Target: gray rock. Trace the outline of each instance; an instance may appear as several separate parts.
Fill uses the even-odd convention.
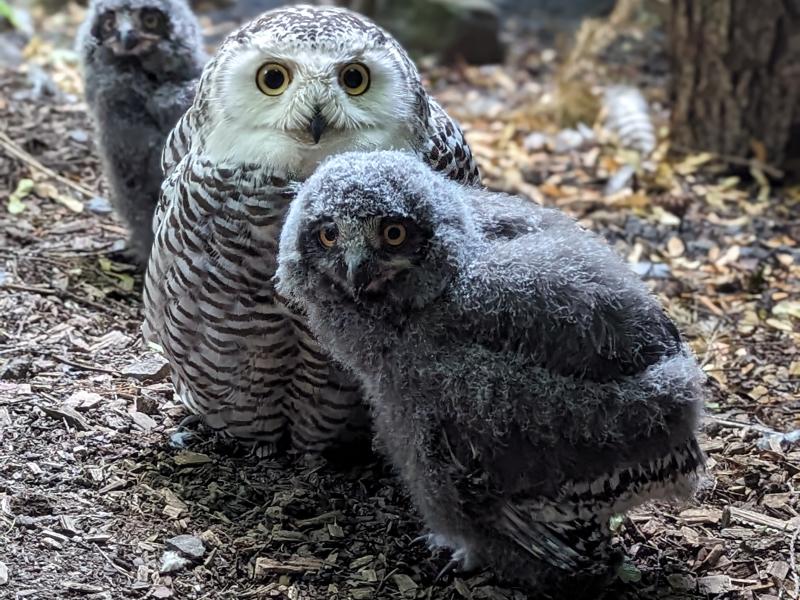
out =
[[[557,134],[553,142],[553,151],[556,153],[565,153],[577,149],[584,143],[585,139],[581,133],[575,129],[564,129]]]
[[[104,197],[96,196],[91,199],[86,205],[88,209],[95,214],[104,215],[112,213],[112,208],[108,200]]]
[[[631,265],[632,270],[640,276],[644,278],[659,279],[669,278],[671,271],[669,265],[662,263],[654,263],[645,261],[641,261]]]
[[[74,141],[84,144],[89,141],[89,135],[86,130],[79,129],[75,129],[77,130],[73,130],[69,133],[69,137]]]
[[[500,13],[496,2],[492,0],[409,0],[402,2],[387,0],[327,0],[319,4],[336,4],[350,8],[368,16],[390,31],[416,59],[423,55],[435,55],[440,62],[447,63],[462,59],[471,64],[492,64],[503,62],[505,48],[500,38],[501,28]]]
[[[523,141],[523,145],[526,150],[533,152],[544,149],[548,143],[548,137],[540,132],[533,132],[526,136]]]
[[[174,550],[191,559],[198,560],[202,558],[206,551],[202,541],[198,538],[192,535],[182,534],[174,537],[166,541],[166,545]]]
[[[142,381],[160,381],[166,378],[169,374],[169,364],[165,358],[161,355],[156,353],[149,353],[144,355],[139,359],[122,370],[123,375]]]

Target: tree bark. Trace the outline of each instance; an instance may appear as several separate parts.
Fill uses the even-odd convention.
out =
[[[672,87],[673,109],[671,123],[672,143],[683,150],[704,151],[744,158],[755,157],[784,170],[796,169],[800,160],[800,144],[796,138],[800,130],[800,0],[671,0],[670,46],[672,66]]]

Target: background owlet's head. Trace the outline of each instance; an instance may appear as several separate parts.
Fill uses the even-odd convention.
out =
[[[99,56],[107,61],[138,66],[143,64],[152,66],[154,71],[169,72],[197,62],[197,54],[201,52],[202,37],[196,18],[185,0],[93,0],[90,4],[88,14],[79,38],[84,51],[93,56]]]
[[[258,164],[292,176],[305,177],[328,155],[345,151],[411,147],[417,139],[428,114],[427,99],[417,71],[402,47],[387,33],[365,17],[344,9],[329,7],[296,6],[269,11],[229,36],[204,72],[195,105],[201,111],[203,151],[218,163]]]
[[[469,251],[474,226],[460,194],[470,192],[436,173],[411,153],[395,151],[347,153],[330,158],[305,182],[293,202],[281,235],[277,276],[279,292],[304,304],[308,301],[354,304],[366,310],[389,311],[419,309],[440,296],[451,280],[460,256]]]

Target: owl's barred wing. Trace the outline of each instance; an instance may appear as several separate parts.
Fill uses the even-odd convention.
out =
[[[557,498],[524,498],[524,492],[516,492],[514,501],[502,501],[499,513],[498,527],[513,539],[515,543],[534,556],[562,568],[574,568],[584,562],[593,561],[609,534],[609,517],[623,513],[640,502],[654,498],[668,499],[690,493],[704,465],[703,455],[695,439],[691,439],[674,448],[661,458],[642,464],[619,468],[588,481],[568,481],[563,484]]]
[[[422,156],[432,169],[445,175],[456,182],[469,185],[480,185],[480,174],[476,163],[462,131],[458,125],[432,97],[429,101],[429,116],[427,137],[422,148]]]
[[[611,467],[593,478],[569,479],[560,484],[556,490],[544,491],[537,481],[526,481],[524,471],[527,467],[520,461],[516,468],[501,456],[503,474],[498,474],[497,457],[492,455],[484,465],[479,449],[472,443],[466,444],[445,433],[455,468],[451,475],[455,481],[466,514],[505,536],[531,556],[560,569],[584,571],[604,562],[609,548],[610,533],[609,518],[651,499],[668,500],[690,496],[704,468],[704,457],[694,437],[666,451],[660,457],[642,462]]]
[[[196,131],[194,127],[194,112],[191,108],[179,118],[167,137],[162,154],[161,163],[163,173],[165,178],[169,176],[182,159],[191,150],[191,143]]]
[[[164,179],[153,217],[153,231],[156,235],[168,211],[170,203],[176,195],[176,187],[180,172],[177,168],[182,159],[188,154],[191,148],[191,142],[194,132],[192,125],[194,118],[191,108],[180,117],[167,138],[161,156],[161,167]]]

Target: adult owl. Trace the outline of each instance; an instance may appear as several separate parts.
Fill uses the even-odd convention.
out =
[[[154,222],[155,241],[145,281],[145,336],[163,348],[172,368],[176,390],[183,402],[212,428],[258,446],[260,454],[271,453],[286,443],[301,451],[319,451],[363,428],[364,415],[358,383],[330,361],[308,329],[303,315],[287,307],[273,287],[279,231],[294,194],[292,181],[304,180],[326,156],[346,151],[396,148],[410,150],[448,177],[469,185],[480,181],[477,168],[459,127],[424,90],[418,72],[402,47],[385,31],[358,14],[339,8],[299,6],[268,11],[229,36],[204,70],[194,102],[170,134],[161,162],[166,176]]]
[[[291,208],[280,240],[278,290],[306,308],[309,326],[332,355],[359,375],[372,405],[377,436],[407,486],[430,531],[429,543],[451,549],[455,566],[491,566],[502,578],[530,585],[540,594],[586,593],[591,598],[616,563],[609,518],[649,500],[690,496],[703,470],[704,458],[695,436],[702,407],[704,374],[673,323],[641,281],[605,243],[560,212],[519,199],[452,184],[408,153],[378,152],[334,156],[308,179]]]

